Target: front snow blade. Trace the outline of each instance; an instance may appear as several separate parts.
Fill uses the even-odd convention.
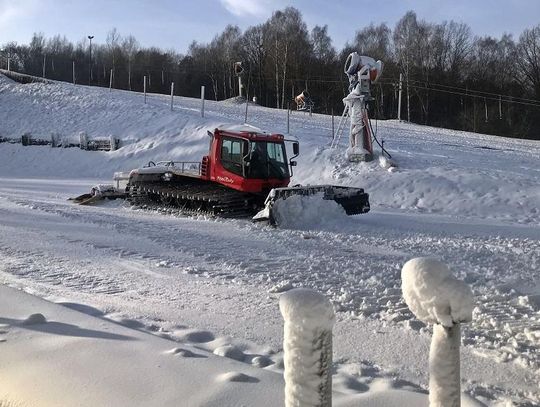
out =
[[[370,211],[369,195],[361,188],[326,185],[318,185],[314,186],[300,186],[281,188],[276,188],[271,190],[265,202],[265,208],[258,213],[253,218],[254,221],[268,220],[271,224],[275,223],[272,209],[275,202],[281,199],[286,199],[291,196],[296,195],[309,196],[311,195],[322,194],[322,198],[326,200],[333,200],[343,207],[347,215],[352,215],[366,213]]]

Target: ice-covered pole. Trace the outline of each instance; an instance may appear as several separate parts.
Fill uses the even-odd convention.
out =
[[[332,305],[326,297],[313,290],[300,288],[291,290],[281,296],[279,304],[281,312],[285,321],[284,332],[284,349],[285,407],[330,407],[332,403],[332,383],[331,376],[332,354],[332,329],[334,322],[334,311]]]
[[[459,407],[461,395],[460,384],[460,323],[472,321],[473,297],[471,290],[467,284],[453,276],[447,265],[436,259],[424,257],[410,260],[403,266],[401,275],[403,296],[408,306],[415,316],[424,322],[434,324],[429,359],[429,397],[430,407]]]
[[[170,110],[173,111],[174,95],[174,82],[171,82],[171,97],[170,106]]]
[[[146,90],[147,78],[145,74],[143,77],[143,84],[144,100],[145,105],[146,103],[147,98],[146,94]]]
[[[205,85],[201,86],[201,117],[204,117],[204,113],[205,97]]]

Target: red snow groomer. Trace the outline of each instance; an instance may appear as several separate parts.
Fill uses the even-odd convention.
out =
[[[299,154],[299,143],[294,140],[286,140],[283,135],[265,133],[248,126],[236,126],[229,128],[217,128],[212,132],[208,132],[210,139],[210,147],[208,155],[204,156],[201,162],[180,162],[176,161],[150,162],[144,167],[132,170],[129,174],[125,191],[125,197],[134,204],[142,206],[159,207],[175,207],[186,212],[200,212],[227,217],[251,217],[255,220],[268,220],[273,223],[273,206],[276,201],[295,195],[312,195],[321,194],[322,199],[333,200],[342,206],[348,215],[364,213],[369,211],[369,195],[361,188],[326,185],[288,187],[292,173],[292,169],[296,164],[294,160]],[[288,160],[285,142],[291,143],[293,156]]]

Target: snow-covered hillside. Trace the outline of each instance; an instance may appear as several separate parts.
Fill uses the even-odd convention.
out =
[[[58,83],[20,85],[0,76],[0,137],[19,137],[27,130],[37,137],[47,137],[53,132],[72,136],[83,130],[91,137],[113,135],[123,140],[121,149],[107,153],[1,143],[0,153],[0,281],[53,301],[83,304],[99,311],[101,316],[182,343],[195,343],[211,351],[228,344],[249,355],[258,355],[270,361],[269,370],[281,372],[282,324],[277,305],[279,293],[291,287],[311,287],[330,297],[336,310],[334,390],[348,394],[397,388],[416,393],[426,388],[429,330],[409,312],[401,296],[400,269],[409,258],[428,255],[442,259],[472,287],[476,304],[472,323],[463,327],[462,390],[487,405],[533,405],[540,402],[540,286],[537,281],[540,270],[540,143],[425,127],[392,121],[377,122],[377,132],[399,166],[396,172],[385,171],[377,162],[352,164],[345,161],[343,149],[330,150],[331,117],[293,112],[290,134],[302,144],[293,183],[358,185],[370,193],[371,213],[348,218],[330,207],[300,219],[288,228],[276,230],[246,221],[182,217],[134,211],[115,201],[100,207],[77,207],[65,201],[69,197],[86,191],[95,180],[107,181],[114,171],[127,170],[149,162],[166,159],[199,161],[208,149],[207,131],[223,124],[244,122],[245,104],[206,101],[205,119],[200,117],[200,101],[176,97],[173,113],[166,96],[150,95],[145,106],[141,94]],[[250,105],[248,123],[273,132],[286,132],[286,112]]]
[[[383,172],[376,162],[352,165],[345,160],[343,150],[328,149],[331,138],[331,120],[330,116],[294,112],[291,118],[291,135],[301,141],[301,154],[293,182],[307,184],[327,182],[364,187],[371,194],[374,207],[380,209],[394,209],[536,224],[540,223],[539,142],[511,139],[404,124],[394,121],[378,122],[377,132],[399,165],[400,171],[393,173]],[[169,110],[169,97],[156,95],[149,97],[145,106],[142,94],[59,83],[19,85],[0,75],[0,137],[19,137],[26,131],[37,137],[50,137],[51,132],[74,137],[80,130],[92,137],[114,135],[123,141],[124,147],[113,153],[89,153],[73,149],[60,150],[47,148],[24,149],[24,155],[18,154],[22,146],[4,145],[0,167],[0,173],[13,176],[56,178],[65,176],[76,177],[110,179],[114,171],[134,169],[152,160],[178,160],[199,161],[208,150],[207,131],[223,124],[244,122],[245,104],[206,101],[206,118],[200,118],[200,100],[177,97],[175,111]],[[286,112],[250,105],[248,123],[272,132],[286,133]],[[348,143],[344,136],[341,144]]]

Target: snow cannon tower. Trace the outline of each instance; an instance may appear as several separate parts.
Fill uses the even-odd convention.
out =
[[[235,62],[233,65],[233,69],[235,74],[238,78],[239,96],[240,98],[244,97],[244,86],[242,82],[242,79],[245,73],[244,66],[243,68],[242,62]]]
[[[351,119],[350,130],[349,146],[346,153],[348,160],[352,162],[365,161],[371,161],[373,158],[373,150],[367,105],[369,101],[373,100],[371,93],[371,84],[376,82],[379,78],[383,69],[383,64],[380,60],[376,61],[372,58],[367,56],[360,56],[357,52],[353,52],[347,58],[345,64],[344,71],[349,80],[349,94],[343,100],[346,110],[349,110],[349,114]]]

